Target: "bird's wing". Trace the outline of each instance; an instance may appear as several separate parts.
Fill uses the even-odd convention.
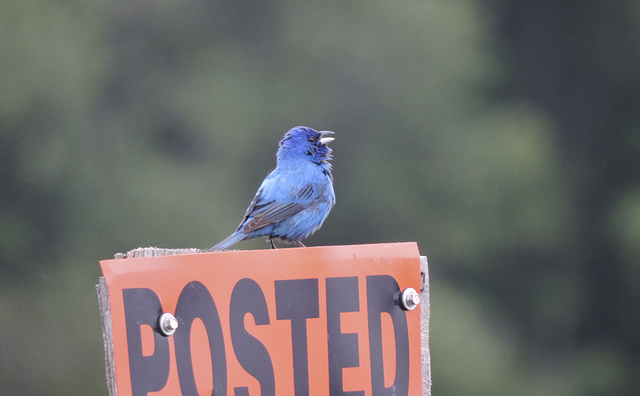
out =
[[[286,201],[275,199],[268,200],[265,196],[263,187],[259,190],[249,206],[241,223],[238,229],[245,233],[251,232],[267,226],[284,220],[298,213],[310,205],[313,198],[313,185],[309,184],[303,188],[299,189],[295,195],[290,195]],[[246,221],[251,217],[251,221]]]
[[[252,216],[253,218],[242,227],[242,232],[247,233],[260,229],[264,227],[284,220],[303,210],[306,206],[301,203],[278,203],[273,201],[268,203],[258,205],[254,205],[253,211],[247,217]]]

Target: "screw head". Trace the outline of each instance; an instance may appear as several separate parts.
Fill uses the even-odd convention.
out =
[[[415,309],[420,302],[420,296],[415,289],[411,288],[406,288],[401,295],[401,306],[406,310],[411,310]]]
[[[173,335],[178,327],[179,323],[173,314],[169,313],[163,313],[158,319],[158,326],[160,330],[163,335],[168,336]]]

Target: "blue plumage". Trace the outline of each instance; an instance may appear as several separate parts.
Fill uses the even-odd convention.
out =
[[[259,237],[266,237],[274,249],[273,239],[278,239],[304,247],[301,240],[309,236],[319,229],[335,203],[335,194],[333,190],[331,168],[332,151],[326,144],[333,140],[331,131],[317,131],[311,128],[299,126],[288,131],[279,144],[276,168],[266,177],[248,208],[242,221],[236,231],[209,250],[222,250],[227,249],[239,241]]]

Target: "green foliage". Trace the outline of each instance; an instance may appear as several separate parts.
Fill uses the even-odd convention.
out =
[[[509,46],[498,20],[508,18],[507,3],[466,0],[309,2],[118,1],[104,0],[49,2],[6,0],[0,3],[0,252],[0,317],[12,319],[1,323],[0,383],[4,394],[105,394],[101,333],[94,285],[99,275],[98,260],[139,246],[210,247],[233,230],[263,177],[274,165],[276,144],[288,127],[303,125],[336,131],[334,170],[337,205],[320,232],[308,241],[312,245],[416,240],[430,260],[432,272],[432,334],[434,395],[535,395],[633,394],[633,368],[639,366],[637,309],[640,305],[637,283],[640,254],[640,195],[636,176],[640,146],[637,114],[639,78],[634,62],[621,62],[610,37],[633,37],[640,20],[637,4],[620,26],[608,22],[605,37],[596,25],[587,37],[600,37],[591,52],[569,51],[575,57],[558,63],[575,65],[577,82],[606,81],[613,97],[628,98],[600,119],[601,135],[572,140],[574,117],[590,126],[590,112],[524,91],[535,70],[513,66],[517,45]],[[607,328],[589,314],[608,311],[608,299],[623,300]],[[611,287],[598,289],[602,269],[611,265]],[[599,16],[584,12],[576,26],[590,26]],[[591,104],[613,99],[575,95]],[[602,80],[582,76],[583,70],[601,72]],[[265,248],[263,241],[249,241],[239,247]],[[590,257],[617,257],[616,266]]]

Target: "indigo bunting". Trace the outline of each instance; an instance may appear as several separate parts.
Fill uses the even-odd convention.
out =
[[[321,226],[335,203],[335,196],[331,168],[332,151],[326,144],[334,140],[332,131],[317,131],[309,127],[299,126],[288,131],[280,142],[276,157],[276,167],[264,180],[246,211],[243,219],[235,232],[209,250],[222,250],[227,249],[239,241],[259,237],[266,237],[272,248],[275,249],[274,238],[303,247],[301,240],[311,235]]]

